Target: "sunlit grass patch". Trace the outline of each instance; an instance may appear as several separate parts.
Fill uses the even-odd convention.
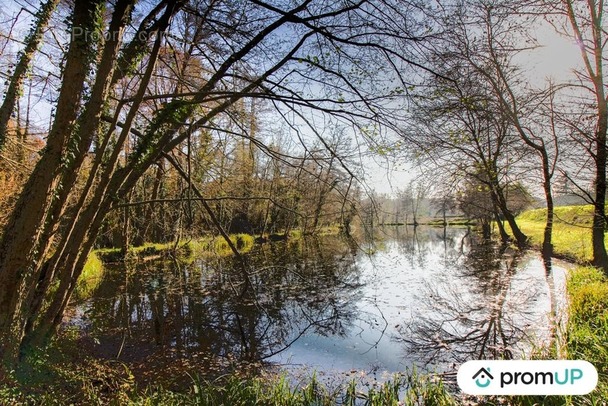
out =
[[[77,300],[82,300],[90,297],[101,282],[104,271],[103,263],[96,252],[92,251],[88,256],[82,272],[78,279],[74,294]]]
[[[558,222],[553,225],[552,241],[555,253],[567,257],[572,258],[581,262],[589,262],[592,258],[592,252],[591,231],[589,228],[570,225]],[[544,236],[545,220],[539,221],[526,220],[518,218],[517,223],[521,229],[530,239],[533,244],[539,246],[543,243]],[[507,231],[509,231],[507,223]]]
[[[134,247],[129,247],[127,256],[141,258],[151,257],[160,255],[173,249],[175,244],[173,243],[146,243],[142,245]],[[120,262],[124,260],[125,256],[122,248],[116,247],[114,248],[101,248],[93,251],[99,256],[103,262],[109,263],[114,262]]]
[[[593,206],[589,205],[577,205],[575,206],[559,206],[554,208],[554,223],[559,224],[571,225],[576,226],[591,227],[593,219]],[[546,217],[546,209],[542,208],[542,209],[529,210],[522,213],[518,216],[518,220],[523,220],[541,222],[545,223]]]
[[[224,238],[220,236],[204,236],[189,241],[185,244],[190,252],[190,256],[197,257],[220,256],[220,257],[233,255],[234,253]],[[255,237],[248,234],[232,234],[229,236],[231,241],[240,253],[247,253],[255,246]]]
[[[555,217],[553,227],[552,241],[555,254],[583,263],[591,262],[592,256],[592,245],[591,228],[593,217],[593,208],[590,204],[581,206],[568,206],[556,207],[554,210]],[[522,231],[529,237],[532,244],[538,246],[542,244],[544,236],[544,230],[546,219],[546,209],[535,209],[526,211],[519,215],[516,220]],[[509,225],[505,222],[507,232],[511,232]],[[608,237],[605,242],[608,244]]]

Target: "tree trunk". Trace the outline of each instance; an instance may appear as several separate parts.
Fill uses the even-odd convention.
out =
[[[505,244],[509,243],[510,238],[508,234],[505,229],[504,225],[501,218],[500,217],[498,212],[498,208],[494,204],[494,217],[498,228],[502,243]]]
[[[543,172],[544,181],[543,185],[547,207],[546,223],[544,233],[542,251],[542,255],[546,268],[549,269],[553,252],[552,237],[552,233],[554,214],[554,204],[552,195],[551,184],[552,173],[549,164],[548,156],[544,148],[542,152]]]
[[[75,124],[88,67],[83,61],[88,61],[92,50],[92,44],[87,39],[85,33],[90,32],[94,29],[95,17],[99,4],[92,2],[76,2],[72,23],[74,28],[64,70],[64,78],[57,105],[56,117],[48,137],[45,151],[25,185],[6,226],[0,242],[0,328],[0,357],[10,364],[16,361],[18,345],[21,341],[24,325],[19,316],[24,298],[29,294],[28,290],[38,276],[42,260],[47,254],[52,242],[52,238],[41,239],[46,230],[53,229],[58,222],[58,218],[49,218],[51,206],[56,201],[64,151]]]
[[[596,153],[595,160],[596,168],[595,191],[594,212],[592,234],[593,256],[592,265],[603,269],[605,273],[608,273],[608,256],[606,250],[604,239],[604,235],[606,226],[606,214],[605,210],[606,198],[606,164],[607,158],[606,147],[606,138],[608,122],[608,107],[604,99],[598,106],[599,113],[598,126],[595,143]]]
[[[10,222],[0,244],[0,278],[8,279],[11,261],[27,263],[20,268],[29,270],[25,273],[14,267],[21,290],[14,294],[8,289],[0,290],[0,297],[14,295],[18,304],[3,315],[0,331],[3,344],[1,348],[3,360],[13,363],[19,354],[26,350],[27,344],[34,341],[32,330],[40,330],[37,326],[61,321],[60,314],[48,315],[59,308],[63,311],[85,262],[101,223],[98,213],[104,216],[106,212],[97,208],[89,211],[90,215],[82,221],[82,210],[99,169],[103,155],[103,148],[97,148],[96,161],[77,203],[70,211],[73,222],[59,231],[59,222],[62,218],[77,178],[77,174],[98,131],[109,93],[124,30],[130,19],[134,0],[120,0],[115,4],[109,29],[114,35],[105,43],[89,98],[79,119],[79,126],[75,127],[76,116],[80,111],[80,98],[89,69],[89,63],[97,56],[89,35],[102,23],[101,12],[103,2],[77,2],[73,12],[73,32],[64,72],[63,86],[59,97],[57,114],[47,141],[47,148],[18,201]],[[51,305],[43,317],[38,314],[46,297],[47,291],[55,277],[56,273],[60,273],[60,285],[54,294],[60,305]],[[11,237],[13,232],[17,237],[29,239],[28,245],[22,246],[20,252],[15,253],[13,248],[18,241]],[[29,229],[20,226],[23,222],[22,217],[28,218]],[[45,261],[52,245],[54,250],[53,255]],[[53,236],[57,236],[57,243],[53,244]],[[93,197],[91,201],[100,202]],[[74,127],[78,133],[73,134]]]
[[[528,238],[521,230],[518,225],[512,212],[508,208],[504,195],[501,188],[496,185],[492,185],[491,190],[491,194],[497,206],[500,210],[510,227],[515,238],[518,247],[521,249],[528,247]]]
[[[597,2],[587,1],[587,15],[579,15],[580,10],[572,0],[562,1],[569,20],[577,43],[587,45],[580,47],[582,59],[585,64],[587,76],[593,84],[595,97],[597,105],[597,113],[596,130],[594,137],[595,154],[591,154],[595,162],[595,186],[594,215],[592,229],[593,265],[603,269],[608,275],[608,257],[604,241],[604,235],[606,224],[605,212],[606,190],[606,140],[608,129],[608,101],[606,100],[603,67],[605,56],[604,49],[606,42],[604,25],[602,20],[604,15],[603,2]],[[582,28],[589,23],[589,36],[585,38]]]

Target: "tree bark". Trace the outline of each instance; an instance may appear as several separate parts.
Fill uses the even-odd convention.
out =
[[[551,187],[551,182],[552,174],[546,149],[542,149],[542,158],[543,174],[544,180],[543,185],[547,207],[546,223],[545,225],[542,250],[542,256],[546,265],[550,264],[553,253],[552,234],[554,214],[554,205]]]
[[[503,193],[501,188],[495,185],[492,185],[491,192],[496,203],[510,227],[516,241],[517,245],[520,249],[527,248],[528,246],[528,237],[522,232],[517,223],[513,214],[509,209],[507,205],[506,200]]]
[[[87,64],[82,62],[89,61],[93,50],[93,45],[86,36],[95,29],[95,16],[102,1],[96,2],[76,2],[73,13],[72,26],[72,39],[68,50],[64,72],[64,78],[57,105],[56,117],[48,137],[45,151],[25,185],[6,226],[0,242],[0,318],[0,357],[10,364],[16,361],[18,347],[22,337],[23,320],[19,320],[22,302],[28,293],[28,282],[37,277],[36,272],[40,267],[40,262],[47,254],[52,241],[40,240],[45,228],[57,223],[58,219],[48,218],[51,205],[56,199],[62,167],[63,155],[74,127],[88,70]]]
[[[509,243],[510,238],[508,234],[505,229],[504,225],[501,218],[500,217],[498,211],[498,209],[494,203],[494,217],[498,228],[502,243],[505,244]]]
[[[592,237],[593,255],[592,264],[597,267],[603,269],[606,274],[608,274],[608,256],[605,245],[604,236],[606,228],[606,213],[605,209],[606,199],[606,178],[607,160],[606,141],[608,129],[608,106],[604,95],[602,78],[597,78],[596,90],[598,102],[598,113],[597,128],[595,136],[595,187],[594,214],[592,226]]]
[[[130,130],[133,120],[146,91],[160,49],[161,35],[157,35],[156,42],[150,56],[150,60],[126,119],[113,151],[105,164],[101,165],[103,150],[108,146],[109,133],[97,153],[96,160],[84,190],[81,195],[74,214],[75,221],[64,230],[61,241],[54,254],[45,265],[49,276],[43,287],[45,292],[52,277],[58,272],[60,283],[44,315],[38,315],[40,303],[29,312],[28,319],[28,327],[21,345],[23,351],[29,346],[40,346],[52,335],[61,320],[61,316],[68,303],[95,239],[104,218],[116,198],[124,197],[130,189],[120,189],[124,182],[124,170],[116,170],[122,148]],[[170,17],[176,12],[174,7],[167,9],[163,17],[162,30],[169,25]],[[101,77],[109,81],[112,76],[110,72]],[[84,205],[91,188],[92,194],[85,208]],[[97,171],[101,171],[93,189],[93,179],[98,175]],[[132,5],[132,0],[124,0],[127,4]],[[129,8],[124,8],[121,12],[127,12]],[[116,58],[111,59],[114,63]]]

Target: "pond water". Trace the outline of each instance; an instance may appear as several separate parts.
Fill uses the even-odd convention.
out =
[[[234,259],[156,260],[120,268],[110,267],[92,298],[76,307],[72,321],[94,338],[98,354],[132,363],[153,364],[160,354],[168,359],[207,367],[213,359],[240,361],[260,361],[292,370],[315,370],[330,376],[334,374],[368,376],[381,380],[415,366],[424,370],[451,372],[461,363],[469,359],[517,357],[551,336],[551,318],[564,296],[560,289],[564,284],[564,268],[555,265],[549,277],[539,257],[534,254],[519,256],[491,245],[478,243],[466,228],[410,228],[394,227],[383,232],[375,242],[360,245],[336,236],[273,243],[255,247],[245,258],[245,265]]]

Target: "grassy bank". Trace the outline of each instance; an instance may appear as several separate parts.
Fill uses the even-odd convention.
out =
[[[601,271],[590,267],[579,267],[570,273],[567,284],[567,289],[569,296],[569,319],[567,331],[567,355],[569,359],[580,359],[589,361],[597,368],[599,375],[599,381],[597,389],[589,395],[575,399],[569,399],[575,404],[605,405],[608,400],[608,281]]]
[[[402,405],[406,406],[425,405],[449,406],[457,404],[440,381],[433,381],[427,376],[412,373],[404,376],[396,376],[386,383],[369,388],[365,391],[358,390],[355,380],[331,389],[319,382],[314,375],[309,381],[302,385],[292,385],[283,375],[269,379],[255,378],[244,380],[231,376],[214,382],[200,382],[194,381],[192,393],[188,395],[160,392],[154,394],[161,404],[228,405],[298,405],[332,406],[337,404],[344,405],[362,405],[375,406]]]
[[[242,371],[230,372],[212,380],[205,380],[198,375],[193,366],[180,380],[184,387],[180,390],[173,390],[161,384],[144,387],[139,386],[133,374],[125,364],[109,360],[100,360],[87,356],[76,331],[66,332],[45,351],[34,355],[7,379],[0,381],[0,404],[14,405],[29,404],[54,405],[191,405],[236,405],[316,406],[351,405],[382,406],[391,405],[419,405],[454,406],[459,404],[440,380],[428,375],[420,375],[415,372],[395,376],[385,383],[363,385],[354,380],[323,384],[314,375],[304,381],[293,382],[284,375],[245,376]]]
[[[212,255],[217,256],[226,256],[234,254],[228,244],[221,236],[205,236],[183,241],[176,245],[174,242],[166,243],[147,243],[143,245],[135,247],[130,247],[128,251],[128,256],[141,259],[150,259],[175,253],[181,256],[186,256],[195,255],[199,257],[203,257]],[[249,251],[253,248],[255,241],[255,237],[247,234],[233,234],[229,236],[231,241],[241,254]],[[103,262],[117,262],[124,259],[124,255],[121,248],[104,248],[93,251]]]
[[[592,251],[591,230],[593,215],[593,208],[589,205],[582,206],[570,206],[556,207],[554,211],[553,241],[555,254],[567,258],[579,263],[588,263],[592,258]],[[543,239],[543,235],[546,219],[546,209],[528,210],[517,217],[517,222],[525,234],[529,236],[534,245],[541,246]]]
[[[215,236],[209,235],[180,241],[176,246],[175,242],[165,243],[146,243],[140,246],[130,247],[127,255],[133,258],[146,259],[151,259],[176,253],[183,257],[194,256],[201,258],[212,256],[220,256],[220,257],[233,255],[233,252],[226,240],[220,236]],[[231,241],[238,251],[243,254],[248,252],[256,245],[256,237],[249,234],[240,233],[229,235]],[[100,258],[103,262],[118,262],[124,260],[124,254],[121,248],[102,248],[94,251],[95,255]],[[335,235],[339,233],[340,229],[336,226],[325,226],[318,229],[315,236]],[[290,232],[287,239],[292,240],[296,240],[303,237],[302,231],[297,229]],[[264,242],[272,241],[273,235],[280,239],[284,239],[283,235],[272,234],[271,236],[264,236]]]
[[[101,281],[104,272],[103,263],[99,256],[96,252],[91,252],[88,257],[80,277],[79,277],[74,293],[76,300],[83,300],[90,297],[91,295],[99,285]]]

